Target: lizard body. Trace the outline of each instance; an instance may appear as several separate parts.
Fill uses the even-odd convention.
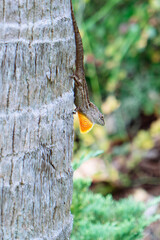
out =
[[[74,93],[75,97],[74,102],[76,107],[76,111],[78,112],[79,121],[80,125],[80,129],[83,133],[87,132],[91,129],[94,124],[98,124],[104,126],[105,122],[104,123],[104,118],[102,114],[95,105],[91,102],[90,103],[89,97],[88,88],[85,77],[84,65],[84,61],[83,46],[82,41],[77,24],[75,18],[73,10],[72,1],[73,0],[70,0],[71,9],[71,13],[74,31],[75,35],[76,51],[76,63],[75,61],[76,68],[75,73],[73,76],[75,84]]]

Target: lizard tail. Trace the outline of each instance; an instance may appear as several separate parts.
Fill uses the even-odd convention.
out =
[[[75,34],[76,51],[76,73],[80,74],[78,75],[83,74],[84,76],[84,66],[83,62],[84,58],[83,51],[83,46],[81,36],[75,19],[72,3],[72,0],[70,0],[71,9],[71,13],[73,25],[74,30]]]

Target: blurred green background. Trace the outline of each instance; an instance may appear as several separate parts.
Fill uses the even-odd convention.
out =
[[[113,192],[114,187],[130,186],[147,182],[147,184],[159,185],[160,181],[160,162],[156,159],[160,159],[160,0],[152,0],[148,1],[144,0],[82,0],[80,1],[73,1],[74,9],[76,17],[83,41],[85,57],[85,65],[86,77],[89,88],[91,100],[105,113],[106,127],[95,126],[90,133],[83,135],[79,133],[78,122],[75,123],[75,135],[74,158],[79,159],[83,154],[103,149],[104,153],[101,157],[108,168],[106,183],[115,182],[113,189],[109,186],[109,192]],[[142,169],[138,169],[141,161],[143,161],[143,174],[140,173]],[[150,170],[151,160],[154,161],[155,169]],[[108,193],[105,183],[104,194]],[[133,174],[135,168],[137,173]],[[152,155],[150,160],[148,156]],[[149,176],[148,171],[151,171]]]
[[[111,193],[114,199],[120,199],[131,195],[137,200],[143,201],[148,200],[151,196],[160,196],[160,0],[80,0],[82,1],[73,0],[74,11],[82,38],[85,57],[85,68],[86,78],[90,94],[90,99],[101,109],[105,116],[106,123],[105,127],[96,126],[87,134],[80,134],[77,119],[75,121],[74,165],[81,166],[74,172],[74,178],[91,178],[91,184],[90,188],[93,192],[100,193],[104,196]],[[137,238],[113,238],[114,239],[139,239]]]

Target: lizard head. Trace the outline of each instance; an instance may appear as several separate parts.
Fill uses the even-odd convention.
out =
[[[92,122],[95,124],[100,124],[98,125],[104,126],[105,124],[104,117],[103,115],[95,105],[91,102],[90,101],[90,105],[88,111],[86,115],[90,120]]]

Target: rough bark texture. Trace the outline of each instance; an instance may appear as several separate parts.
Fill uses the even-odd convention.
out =
[[[74,61],[75,50],[74,43],[74,37],[71,17],[69,0],[0,0],[0,240],[17,239],[57,239],[69,239],[72,226],[72,217],[70,211],[70,207],[72,196],[72,173],[71,164],[73,140],[73,118],[72,114],[73,108],[73,84],[69,77]]]

